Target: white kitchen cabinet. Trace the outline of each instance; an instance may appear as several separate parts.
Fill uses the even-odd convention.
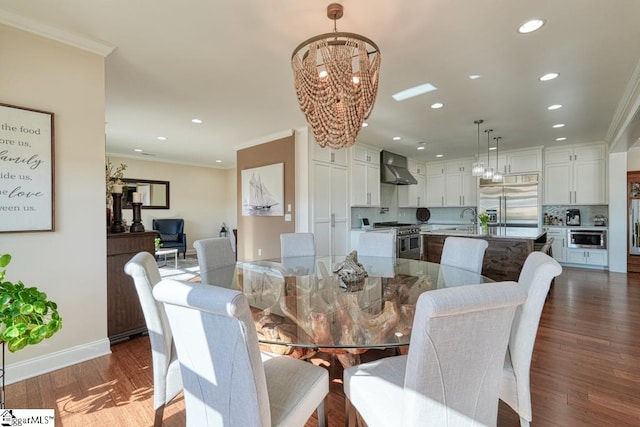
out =
[[[446,167],[444,162],[439,162],[437,163],[426,163],[425,192],[426,207],[438,207],[445,206],[446,180]]]
[[[553,237],[554,239],[552,243],[551,250],[553,258],[559,262],[565,262],[566,258],[566,248],[567,233],[566,229],[555,229],[551,228],[547,230],[547,239]]]
[[[561,204],[570,205],[607,204],[606,187],[606,149],[604,144],[586,146],[568,146],[560,148],[545,149],[544,184],[544,204]]]
[[[506,152],[500,151],[497,160],[495,151],[492,151],[490,157],[490,166],[495,170],[499,170],[505,175],[527,173],[539,173],[543,170],[542,161],[542,149],[528,149],[526,150],[515,150]],[[480,155],[481,161],[487,165],[487,154]]]
[[[415,185],[403,185],[398,187],[398,207],[423,207],[427,206],[425,196],[425,183],[426,181],[425,176],[426,166],[424,163],[416,161],[412,159],[408,159],[408,169],[417,182]]]
[[[608,264],[607,250],[601,249],[573,249],[569,248],[566,252],[566,263],[579,264],[597,266],[607,266]]]
[[[424,176],[426,173],[426,164],[423,162],[418,161],[414,159],[409,158],[408,161],[408,168],[410,173],[415,177],[416,175],[420,175]]]
[[[475,159],[461,159],[459,160],[427,164],[426,168],[427,172],[426,181],[426,196],[427,206],[435,207],[440,206],[452,207],[469,206],[476,206],[477,202],[477,179],[471,175],[472,165]]]
[[[312,154],[311,156],[313,160],[317,160],[335,164],[338,164],[346,166],[348,165],[348,155],[347,157],[348,150],[343,149],[341,150],[335,150],[327,147],[323,148],[315,143],[310,143],[311,148],[310,149]]]
[[[542,165],[542,152],[541,148],[536,150],[516,151],[505,153],[506,161],[503,167],[503,174],[515,174],[524,173],[541,172],[543,168]]]
[[[357,207],[380,206],[380,149],[357,144],[351,148],[352,158],[350,171],[351,175],[351,206]]]
[[[345,165],[313,160],[311,164],[312,171],[311,178],[312,197],[311,201],[312,223],[316,247],[316,254],[321,255],[342,255],[347,253],[350,227],[350,212],[348,192],[348,167]]]

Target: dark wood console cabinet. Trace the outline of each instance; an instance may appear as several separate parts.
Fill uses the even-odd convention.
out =
[[[128,233],[107,234],[107,304],[108,336],[112,344],[125,340],[134,335],[147,332],[146,324],[137,293],[132,278],[124,272],[124,266],[136,253],[144,251],[154,254],[155,248],[154,240],[156,236],[156,232],[142,232]]]

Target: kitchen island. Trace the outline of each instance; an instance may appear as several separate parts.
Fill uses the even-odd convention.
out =
[[[522,267],[527,256],[536,249],[536,245],[546,242],[546,231],[540,228],[498,227],[490,227],[488,233],[484,234],[467,228],[459,229],[444,229],[421,232],[421,260],[439,263],[445,238],[453,236],[484,239],[489,243],[485,253],[483,264],[482,274],[496,281],[512,280],[517,281]]]

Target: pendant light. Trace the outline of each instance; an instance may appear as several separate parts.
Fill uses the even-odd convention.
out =
[[[358,34],[337,31],[337,22],[343,15],[343,5],[333,2],[327,8],[327,17],[335,22],[333,32],[321,34],[308,39],[294,49],[291,59],[297,100],[318,145],[335,149],[342,149],[354,144],[364,121],[371,114],[375,101],[378,87],[381,58],[378,46],[368,38]]]
[[[494,130],[492,129],[486,129],[483,131],[487,133],[487,166],[482,177],[482,178],[490,180],[493,178],[494,172],[493,168],[490,167],[491,163],[490,158],[490,133]]]
[[[474,124],[477,124],[477,155],[476,162],[473,163],[472,168],[472,176],[479,177],[483,176],[485,169],[484,163],[480,159],[480,125],[484,120],[480,119],[474,121]]]
[[[498,149],[500,137],[493,137],[496,142],[496,168],[491,182],[500,183],[503,181],[503,176],[501,172],[500,171],[498,159],[499,147]]]

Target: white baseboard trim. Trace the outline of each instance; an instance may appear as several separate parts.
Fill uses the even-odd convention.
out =
[[[107,338],[101,340],[70,348],[43,356],[5,366],[5,381],[7,385],[60,369],[69,366],[111,353],[109,339]]]

